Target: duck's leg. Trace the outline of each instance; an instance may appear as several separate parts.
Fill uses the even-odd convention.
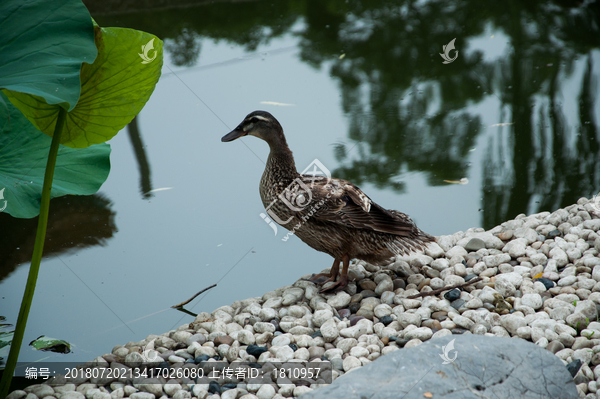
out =
[[[335,292],[341,290],[347,286],[348,282],[348,274],[350,259],[348,255],[344,255],[342,258],[343,265],[339,281],[332,285],[326,288],[319,291],[319,293],[323,293],[327,292],[328,293]]]
[[[332,266],[329,274],[326,273],[314,274],[307,280],[318,284],[323,284],[330,281],[334,281],[338,274],[339,269],[340,259],[334,259],[334,262]],[[321,283],[320,280],[325,277],[329,278]]]

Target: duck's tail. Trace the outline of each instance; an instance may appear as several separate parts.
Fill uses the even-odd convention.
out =
[[[392,240],[386,243],[387,248],[396,255],[407,255],[413,252],[422,251],[426,248],[429,243],[436,242],[436,238],[422,231],[415,226],[413,233],[408,237],[403,237],[397,236]]]

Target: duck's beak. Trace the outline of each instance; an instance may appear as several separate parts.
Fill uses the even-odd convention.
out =
[[[222,137],[221,141],[224,142],[229,142],[239,138],[248,134],[247,132],[244,132],[241,126],[238,126],[238,127],[229,133]]]

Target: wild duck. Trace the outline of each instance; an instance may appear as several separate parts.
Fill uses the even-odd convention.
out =
[[[435,238],[419,229],[407,214],[385,209],[374,202],[354,184],[346,180],[314,175],[302,175],[297,171],[292,153],[287,144],[282,126],[269,112],[255,111],[248,115],[234,130],[222,137],[222,142],[229,142],[247,135],[258,137],[270,145],[270,153],[260,183],[260,193],[261,199],[270,216],[279,224],[292,232],[311,247],[332,256],[334,261],[329,273],[316,274],[309,280],[318,283],[335,282],[320,291],[331,292],[343,289],[348,283],[348,272],[350,260],[357,259],[378,265],[388,264],[393,257],[424,249],[428,243],[433,242]],[[339,280],[335,283],[341,261],[343,264]]]

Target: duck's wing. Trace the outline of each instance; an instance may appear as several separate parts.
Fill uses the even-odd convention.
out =
[[[326,178],[316,179],[312,176],[301,175],[301,179],[310,189],[312,198],[311,205],[303,213],[310,210],[310,217],[337,223],[359,229],[365,229],[407,237],[418,235],[419,231],[414,222],[406,215],[400,212],[392,210],[386,210],[371,200],[365,193],[352,183],[342,179]]]

